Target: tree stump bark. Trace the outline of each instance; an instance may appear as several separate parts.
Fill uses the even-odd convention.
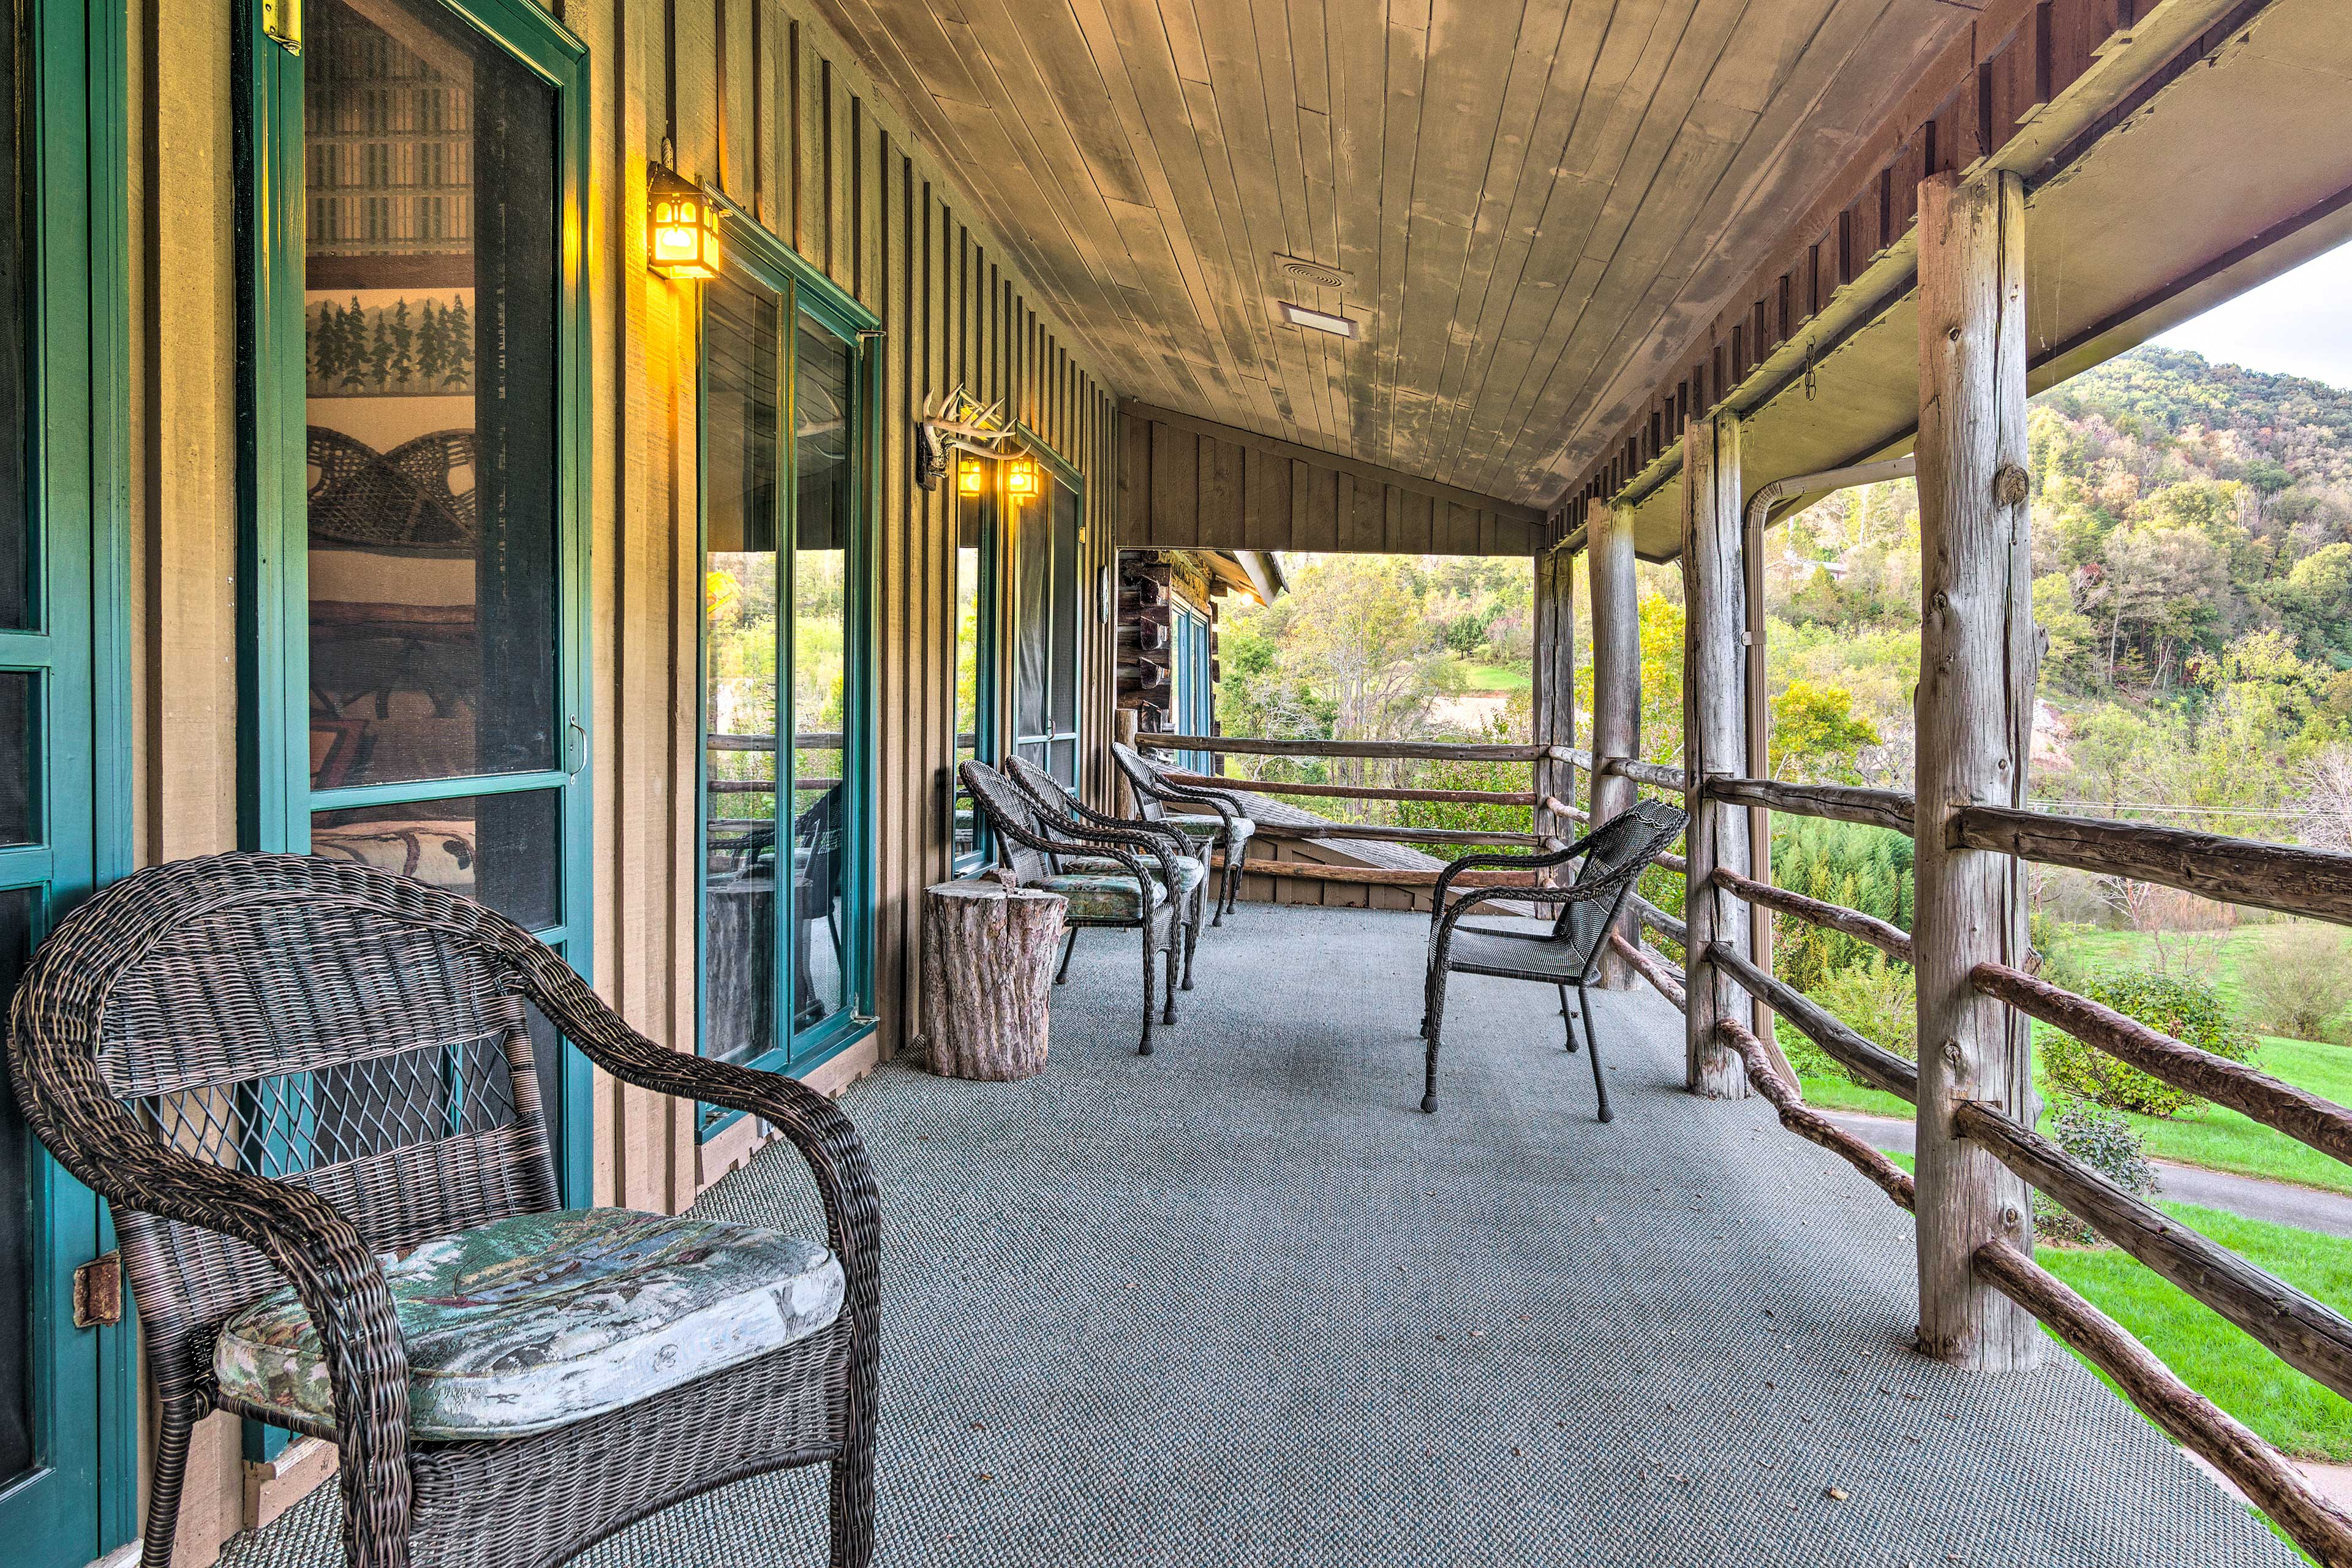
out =
[[[1014,1081],[1042,1071],[1047,1057],[1048,1005],[1066,900],[1058,894],[1009,887],[992,877],[933,885],[923,895],[924,1009],[932,1070],[943,1076],[991,1081]]]

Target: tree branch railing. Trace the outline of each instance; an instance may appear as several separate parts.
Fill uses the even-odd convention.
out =
[[[2352,1395],[2352,1320],[2167,1215],[1990,1103],[1963,1100],[1954,1110],[1954,1130],[2168,1281],[2232,1322],[2289,1365],[2340,1394]],[[2352,1568],[2352,1520],[2314,1492],[2279,1451],[2192,1390],[2139,1342],[2007,1240],[1991,1238],[1972,1255],[1978,1274],[2108,1374],[2152,1422],[2220,1469],[2315,1559],[2335,1568]],[[2352,858],[2165,828],[1990,807],[1963,808],[1953,834],[1957,844],[2352,923]],[[2140,1024],[2120,1013],[2001,963],[1980,963],[1969,974],[1974,988],[2162,1080],[2231,1109],[2352,1164],[2352,1110]],[[1869,1040],[1727,946],[1706,955],[1726,973],[1808,1036],[1857,1080],[1916,1101],[1917,1067]],[[1911,1182],[1881,1155],[1805,1107],[1750,1031],[1725,1019],[1716,1034],[1741,1058],[1749,1081],[1793,1131],[1838,1153],[1907,1208],[1916,1200]],[[1896,793],[1715,779],[1711,797],[1903,830],[1907,799]],[[1911,938],[1882,920],[1717,869],[1713,883],[1750,902],[1850,935],[1908,962]],[[1612,941],[1644,980],[1679,1005],[1683,991],[1647,952],[1612,934]]]

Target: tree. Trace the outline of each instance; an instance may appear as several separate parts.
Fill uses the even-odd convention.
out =
[[[341,389],[348,391],[364,388],[366,376],[364,330],[364,315],[355,294],[348,309],[341,314],[338,328],[338,362],[341,370]]]
[[[1859,783],[1861,778],[1855,757],[1861,747],[1881,743],[1875,726],[1853,715],[1852,694],[1843,689],[1817,687],[1806,680],[1794,680],[1771,700],[1770,769],[1773,778],[1816,782]]]
[[[407,302],[404,299],[397,301],[391,312],[390,333],[393,345],[389,366],[390,380],[404,384],[411,379],[415,366],[413,356],[414,336]]]

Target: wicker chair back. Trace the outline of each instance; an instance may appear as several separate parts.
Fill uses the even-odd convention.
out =
[[[1055,874],[1045,853],[1023,841],[1046,837],[1045,826],[1040,822],[1034,803],[1002,773],[979,762],[965,762],[959,770],[967,790],[998,831],[994,835],[1002,864],[1024,886]]]
[[[1129,782],[1137,809],[1145,820],[1163,821],[1167,815],[1166,805],[1156,791],[1164,787],[1159,769],[1138,751],[1124,744],[1115,742],[1112,747],[1113,761]]]
[[[112,904],[106,919],[66,922],[18,990],[11,1049],[42,1051],[43,1060],[16,1062],[22,1100],[28,1079],[71,1078],[83,1092],[111,1098],[184,1155],[316,1190],[352,1220],[371,1250],[386,1252],[501,1217],[557,1208],[558,1194],[525,1005],[493,948],[451,914],[460,901],[383,872],[302,857],[247,855],[186,862],[149,877],[138,909]],[[286,1281],[257,1249],[216,1231],[119,1207],[115,1222],[152,1353],[192,1378],[206,1372],[216,1325]],[[47,1095],[27,1117],[46,1122],[61,1098]]]
[[[1644,798],[1584,837],[1584,856],[1572,886],[1595,888],[1596,896],[1565,903],[1555,922],[1554,936],[1566,942],[1578,953],[1589,957],[1602,942],[1639,873],[1682,831],[1685,817],[1680,809]],[[1616,896],[1604,896],[1599,889],[1604,883]]]

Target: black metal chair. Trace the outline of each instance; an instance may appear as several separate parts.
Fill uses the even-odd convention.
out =
[[[1205,866],[1212,853],[1222,850],[1225,863],[1213,925],[1221,925],[1223,916],[1236,905],[1248,846],[1256,827],[1249,805],[1236,794],[1176,781],[1134,748],[1114,742],[1111,754],[1131,788],[1140,819],[1175,828],[1193,843]],[[1206,814],[1196,809],[1171,811],[1169,807],[1208,807]]]
[[[1007,759],[1004,772],[1032,801],[1046,820],[1066,834],[1080,834],[1097,830],[1157,838],[1177,852],[1178,881],[1167,887],[1184,929],[1181,990],[1193,990],[1193,960],[1205,904],[1206,860],[1185,836],[1174,828],[1108,816],[1078,803],[1047,771],[1018,756]],[[1097,855],[1083,857],[1056,856],[1057,869],[1065,875],[1090,873],[1118,875],[1124,868],[1114,859]],[[1079,929],[1073,925],[1067,934],[1055,984],[1065,982]]]
[[[1002,772],[974,760],[961,763],[958,775],[992,830],[1001,868],[1021,886],[1060,893],[1067,901],[1064,920],[1074,930],[1085,927],[1139,930],[1142,942],[1144,1008],[1139,1054],[1152,1054],[1154,953],[1166,949],[1168,991],[1161,1022],[1174,1024],[1181,903],[1169,889],[1184,886],[1174,837],[1144,833],[1133,823],[1118,831],[1089,826],[1082,832],[1045,819],[1035,802]],[[1118,865],[1118,872],[1062,870],[1063,858],[1072,860],[1108,859]]]
[[[1464,857],[1442,872],[1435,889],[1422,1033],[1427,1041],[1423,1111],[1436,1109],[1436,1083],[1447,975],[1455,972],[1551,984],[1559,990],[1570,1052],[1577,1050],[1575,1018],[1568,1005],[1568,986],[1577,988],[1602,1123],[1612,1120],[1589,1007],[1589,992],[1612,928],[1641,874],[1683,830],[1687,816],[1678,808],[1645,799],[1564,849],[1535,857],[1485,855]],[[1501,900],[1560,907],[1549,932],[1462,925],[1463,918],[1480,905]],[[1580,860],[1574,880],[1565,885],[1476,887],[1449,900],[1454,878],[1475,868],[1537,871]]]

